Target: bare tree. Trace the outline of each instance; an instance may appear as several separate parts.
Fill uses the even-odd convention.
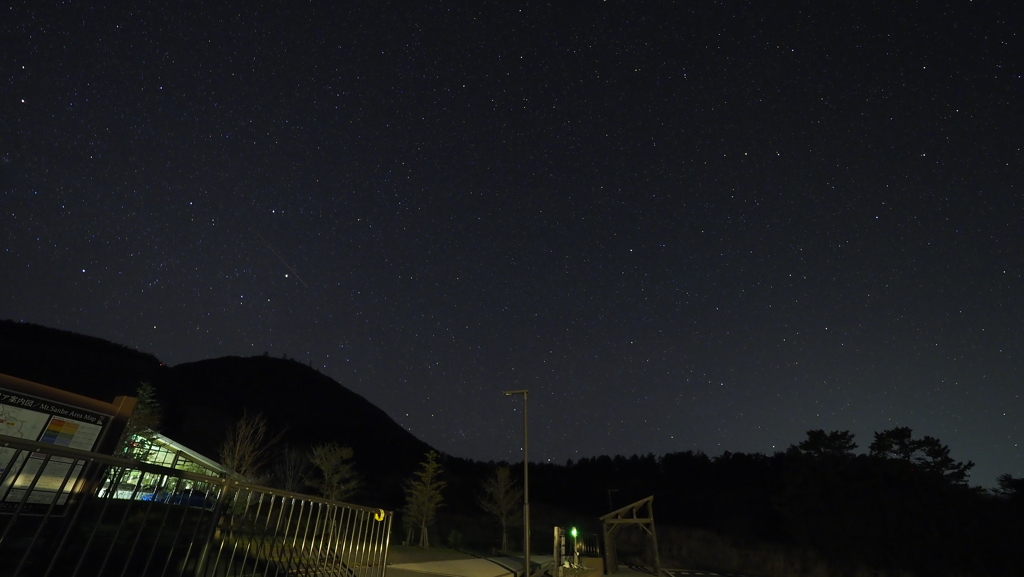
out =
[[[306,482],[311,486],[317,488],[326,499],[337,501],[341,501],[356,493],[361,486],[361,480],[354,470],[350,460],[353,455],[353,450],[348,447],[343,447],[332,441],[313,448],[309,459],[318,471],[315,475],[306,478]]]
[[[220,448],[219,457],[222,465],[234,474],[244,479],[255,480],[260,472],[269,461],[272,455],[272,448],[283,435],[283,431],[272,437],[269,436],[266,420],[262,413],[250,413],[246,408],[241,419],[228,428],[226,437]]]
[[[276,487],[293,492],[300,492],[305,484],[305,477],[310,465],[309,457],[306,452],[290,444],[286,444],[277,452],[277,456],[272,465],[272,478]]]
[[[437,461],[437,452],[431,451],[426,455],[428,460],[421,464],[421,470],[415,472],[413,477],[407,481],[405,490],[406,494],[406,505],[403,512],[412,520],[407,526],[412,527],[418,526],[420,531],[419,546],[425,548],[429,548],[428,526],[433,523],[438,509],[444,501],[440,491],[446,486],[446,482],[440,481],[438,477],[442,471],[440,465]]]
[[[483,484],[484,493],[478,496],[478,504],[485,511],[496,517],[501,525],[502,533],[501,550],[508,551],[508,540],[507,527],[519,524],[522,520],[522,510],[521,505],[524,491],[511,479],[509,466],[501,466],[495,471],[494,475],[486,479]]]

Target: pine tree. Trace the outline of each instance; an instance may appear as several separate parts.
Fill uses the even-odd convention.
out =
[[[419,546],[425,548],[429,547],[428,527],[434,522],[438,508],[442,505],[443,499],[441,492],[447,483],[438,479],[442,471],[440,465],[437,461],[437,452],[431,451],[426,454],[427,460],[420,464],[422,468],[418,471],[407,481],[405,489],[406,495],[406,504],[403,512],[413,521],[408,526],[418,526],[420,531]]]
[[[803,454],[816,458],[848,458],[853,456],[853,452],[858,446],[854,441],[854,435],[848,431],[834,431],[827,433],[821,429],[807,431],[807,439],[799,443],[796,447]]]
[[[937,438],[925,436],[920,439],[914,439],[910,427],[898,427],[873,434],[876,438],[869,448],[871,456],[903,461],[928,473],[941,475],[947,481],[958,484],[964,484],[974,463],[970,461],[966,463],[956,461],[949,455],[950,451],[948,445],[943,445]]]
[[[1019,502],[1024,502],[1024,478],[1015,478],[1010,474],[1001,474],[997,479],[997,485],[996,494],[1002,497]]]

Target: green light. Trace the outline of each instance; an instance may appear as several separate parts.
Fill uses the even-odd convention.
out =
[[[570,533],[573,538],[577,537],[577,529],[574,527],[572,527]]]

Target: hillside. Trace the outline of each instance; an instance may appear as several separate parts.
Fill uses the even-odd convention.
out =
[[[201,452],[215,454],[224,430],[224,424],[236,421],[245,409],[262,412],[273,430],[285,431],[285,442],[304,447],[333,440],[353,448],[358,469],[367,479],[366,496],[384,500],[392,508],[400,505],[402,499],[401,482],[408,477],[430,447],[397,424],[382,410],[325,375],[295,361],[268,357],[228,357],[178,365],[169,370],[157,384],[157,391],[174,400],[166,404],[164,433]]]
[[[951,577],[962,575],[1019,576],[1024,563],[1024,480],[1006,475],[996,495],[970,485],[954,473],[961,468],[937,438],[911,451],[920,458],[853,452],[855,446],[820,444],[834,435],[852,442],[853,435],[808,430],[808,438],[772,455],[733,453],[711,456],[698,452],[586,458],[561,464],[531,463],[532,546],[536,552],[549,551],[551,526],[573,526],[590,535],[599,533],[598,517],[630,502],[654,494],[662,563],[724,573],[767,575],[909,575]],[[331,440],[353,447],[356,468],[366,479],[365,490],[350,501],[397,510],[404,503],[402,487],[429,448],[365,399],[312,368],[287,359],[227,357],[165,367],[154,357],[107,341],[37,326],[0,321],[0,371],[106,401],[118,394],[133,394],[139,381],[153,382],[164,416],[163,432],[198,451],[215,457],[227,427],[247,410],[262,412],[273,430],[285,431],[283,442],[302,447]],[[449,539],[477,551],[489,551],[501,538],[496,520],[482,511],[476,501],[495,464],[443,456],[444,504],[430,530],[434,544]],[[644,556],[644,542],[626,539],[619,551],[623,558]],[[906,443],[918,443],[907,428]]]
[[[282,442],[302,447],[333,440],[353,448],[357,470],[366,478],[365,488],[355,501],[396,509],[402,502],[401,482],[408,477],[430,447],[400,426],[383,411],[329,377],[292,360],[265,357],[226,357],[166,367],[154,356],[94,337],[23,323],[0,321],[0,372],[106,401],[118,395],[133,395],[140,381],[153,382],[163,414],[163,433],[214,459],[227,427],[247,411],[264,413],[273,431],[284,431]]]
[[[28,380],[56,387],[109,402],[117,395],[134,395],[139,383],[145,381],[155,382],[166,368],[155,356],[98,338],[27,323],[20,323],[9,320],[0,320],[0,372]]]

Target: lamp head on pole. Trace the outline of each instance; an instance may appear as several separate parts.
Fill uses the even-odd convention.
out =
[[[515,395],[518,394],[522,394],[525,396],[528,392],[528,390],[515,390],[511,391],[504,391],[503,394],[507,396]]]

